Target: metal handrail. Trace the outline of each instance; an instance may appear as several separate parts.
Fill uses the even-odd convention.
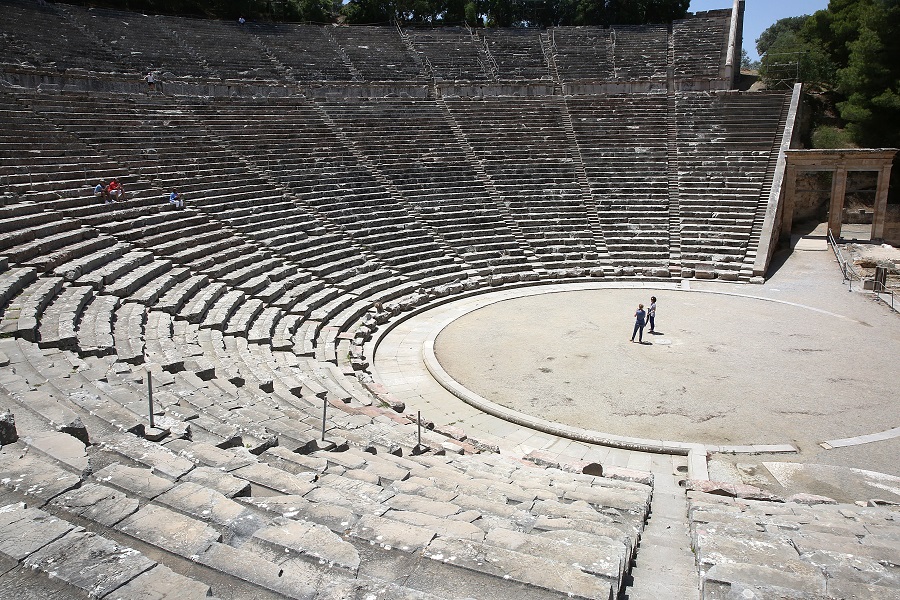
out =
[[[878,281],[874,281],[874,293],[880,297],[881,294],[888,294],[890,297],[890,307],[892,310],[896,310],[894,302],[894,294],[893,290],[887,289],[886,285]],[[881,290],[878,289],[880,286]]]
[[[855,270],[848,260],[845,259],[841,250],[839,247],[831,229],[829,227],[827,234],[827,243],[831,246],[842,272],[843,281],[848,281],[850,286],[850,291],[852,291],[852,283],[854,278],[858,281],[862,281],[862,278]]]

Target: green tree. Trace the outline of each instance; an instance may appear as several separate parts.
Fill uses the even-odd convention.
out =
[[[848,99],[838,104],[842,118],[849,122],[849,130],[857,141],[864,146],[900,146],[900,50],[900,0],[872,0],[866,3],[869,9],[860,16],[859,12],[849,14],[860,17],[854,21],[858,28],[856,35],[847,44],[847,60],[837,72],[836,89]],[[848,26],[837,20],[835,24],[841,33],[852,37],[844,31]]]
[[[799,33],[805,22],[810,18],[808,14],[800,16],[784,18],[777,21],[762,32],[756,41],[756,47],[758,55],[762,56],[766,53],[779,36],[787,32]]]

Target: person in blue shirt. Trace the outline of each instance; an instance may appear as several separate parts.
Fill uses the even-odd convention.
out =
[[[639,334],[639,343],[642,343],[643,330],[645,326],[646,314],[643,304],[639,304],[638,308],[634,315],[636,319],[633,332],[631,339],[631,342],[635,342],[634,337]]]
[[[185,202],[183,196],[177,189],[173,189],[169,197],[169,201],[176,209],[180,210],[185,208]]]

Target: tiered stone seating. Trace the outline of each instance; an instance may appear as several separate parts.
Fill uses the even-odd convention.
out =
[[[292,195],[303,202],[281,204],[272,217],[284,222],[285,245],[278,251],[297,253],[299,261],[314,272],[338,285],[349,286],[348,279],[359,278],[351,286],[374,295],[404,282],[392,281],[389,267],[417,280],[436,278],[460,270],[434,241],[434,236],[410,212],[409,207],[391,197],[387,189],[330,128],[319,111],[310,103],[299,100],[281,100],[276,102],[246,102],[239,108],[219,105],[195,108],[216,133],[291,189]],[[321,263],[321,257],[349,249],[346,267],[333,273]],[[338,236],[327,233],[317,215],[321,215],[350,236]],[[350,240],[366,247],[370,256],[378,258],[378,262],[367,261],[361,248],[351,249]],[[260,240],[274,248],[279,247],[267,232]],[[311,251],[322,242],[332,246],[313,255]],[[252,135],[247,134],[247,124],[254,126]],[[389,293],[372,300],[388,300]],[[395,241],[402,237],[407,242],[401,246]],[[259,212],[253,217],[260,218],[266,213]],[[235,221],[231,210],[228,220]],[[303,209],[304,204],[315,210]]]
[[[41,203],[42,208],[47,207],[63,210],[86,206],[97,207],[99,202],[91,193],[100,178],[118,177],[133,197],[140,187],[125,169],[87,144],[76,136],[54,126],[28,108],[25,103],[6,93],[0,93],[0,119],[4,133],[0,146],[0,169],[6,185],[6,191],[17,195],[20,199]]]
[[[610,29],[611,75],[614,80],[665,79],[668,60],[668,30],[666,25],[623,26],[618,25]]]
[[[673,22],[672,29],[674,41],[675,57],[674,71],[676,76],[693,77],[718,77],[727,52],[729,37],[730,10],[715,10],[696,13],[691,17]]]
[[[540,260],[566,263],[572,266],[595,266],[598,260],[597,250],[587,218],[586,210],[562,120],[561,110],[542,99],[526,99],[498,97],[480,100],[446,99],[447,105],[468,139],[510,212]]]
[[[897,553],[897,507],[844,505],[816,497],[781,503],[758,500],[743,500],[689,491],[689,512],[694,549],[702,580],[702,598],[765,596],[790,597],[814,596],[832,598],[892,598],[900,592],[900,560]]]
[[[422,70],[401,38],[396,27],[379,26],[334,27],[330,32],[344,51],[361,78],[366,81],[401,80],[407,81],[420,79],[423,75]]]
[[[599,208],[599,218],[612,260],[616,265],[626,267],[663,267],[669,259],[668,236],[669,216],[667,162],[667,100],[664,94],[653,95],[595,96],[571,97],[566,99],[590,187]]]
[[[768,200],[761,197],[767,168],[777,157],[776,137],[779,131],[779,120],[786,101],[782,94],[745,94],[726,92],[722,93],[680,93],[676,94],[679,196],[682,227],[681,244],[683,265],[702,277],[719,277],[737,279],[749,248],[750,235],[759,204]]]
[[[190,19],[179,17],[159,16],[160,26],[170,31],[184,49],[183,54],[195,54],[211,73],[225,79],[282,79],[275,65],[249,33],[248,29],[235,22],[204,19]]]
[[[446,597],[474,586],[489,586],[496,597],[537,597],[550,592],[585,598],[613,598],[619,588],[649,505],[649,488],[641,485],[537,469],[499,459],[472,457],[399,457],[386,453],[371,454],[349,448],[340,453],[323,448],[307,454],[293,453],[280,446],[259,449],[257,456],[243,448],[223,449],[204,442],[173,438],[163,448],[125,434],[99,432],[94,440],[103,444],[94,464],[106,465],[88,476],[75,469],[80,451],[76,445],[67,453],[28,438],[34,450],[25,462],[9,448],[0,453],[0,470],[6,498],[27,497],[31,503],[51,511],[65,528],[68,519],[83,518],[100,532],[109,531],[208,566],[215,572],[298,598],[307,591],[309,581],[328,581],[329,587],[386,585],[381,580],[400,563],[411,574],[409,597]],[[267,419],[263,404],[256,411],[234,408],[230,420]],[[209,405],[195,422],[217,412]],[[422,564],[417,553],[436,559]],[[279,417],[292,411],[282,407]],[[193,575],[205,585],[204,575]]]
[[[3,63],[59,70],[78,69],[102,72],[111,72],[120,70],[116,54],[92,38],[89,31],[75,27],[65,14],[53,4],[20,0],[8,0],[3,3],[3,18],[0,26],[0,59]]]
[[[208,77],[213,74],[203,61],[198,61],[189,54],[190,39],[182,40],[161,18],[138,13],[99,8],[85,8],[68,5],[59,5],[71,19],[93,39],[93,46],[112,52],[117,61],[122,64],[121,70],[144,74],[151,69],[158,71],[163,81],[172,75],[181,76],[201,76]],[[173,52],[173,48],[182,48],[182,52]]]
[[[364,102],[330,102],[322,105],[333,121],[357,146],[371,164],[390,181],[421,219],[441,235],[442,239],[471,266],[487,274],[527,269],[523,250],[509,229],[510,223],[495,207],[484,184],[472,180],[473,167],[455,139],[446,119],[435,103],[425,101],[377,100]],[[448,273],[458,273],[458,266],[446,259],[448,251],[429,240],[430,236],[425,231],[421,241],[410,240],[412,249],[382,232],[373,243],[398,254],[414,254],[424,257],[431,256],[436,265],[443,264]],[[401,131],[394,126],[401,118],[408,126]],[[375,210],[382,214],[383,207]]]
[[[352,76],[332,38],[327,36],[322,26],[273,23],[248,23],[244,25],[257,37],[279,62],[289,69],[290,76],[299,81],[351,81]]]
[[[490,29],[477,30],[477,35],[482,39],[495,62],[498,70],[497,75],[498,79],[550,79],[550,73],[546,58],[543,51],[539,32],[529,29]]]
[[[482,49],[467,29],[456,27],[446,27],[429,29],[408,29],[404,31],[409,37],[415,50],[421,54],[430,66],[434,77],[447,80],[482,80],[494,78]]]
[[[602,80],[609,79],[613,69],[613,56],[610,46],[610,30],[599,27],[562,27],[549,30],[548,35],[560,80],[598,79]]]

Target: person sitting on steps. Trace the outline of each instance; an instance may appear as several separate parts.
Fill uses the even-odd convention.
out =
[[[93,190],[94,196],[99,199],[105,204],[111,202],[106,183],[104,180],[100,180]]]
[[[178,210],[183,210],[185,207],[185,203],[183,195],[176,189],[174,187],[169,197],[169,202]]]
[[[111,202],[121,202],[125,200],[125,194],[124,187],[118,182],[117,178],[113,178],[109,184],[107,188],[107,192]]]

